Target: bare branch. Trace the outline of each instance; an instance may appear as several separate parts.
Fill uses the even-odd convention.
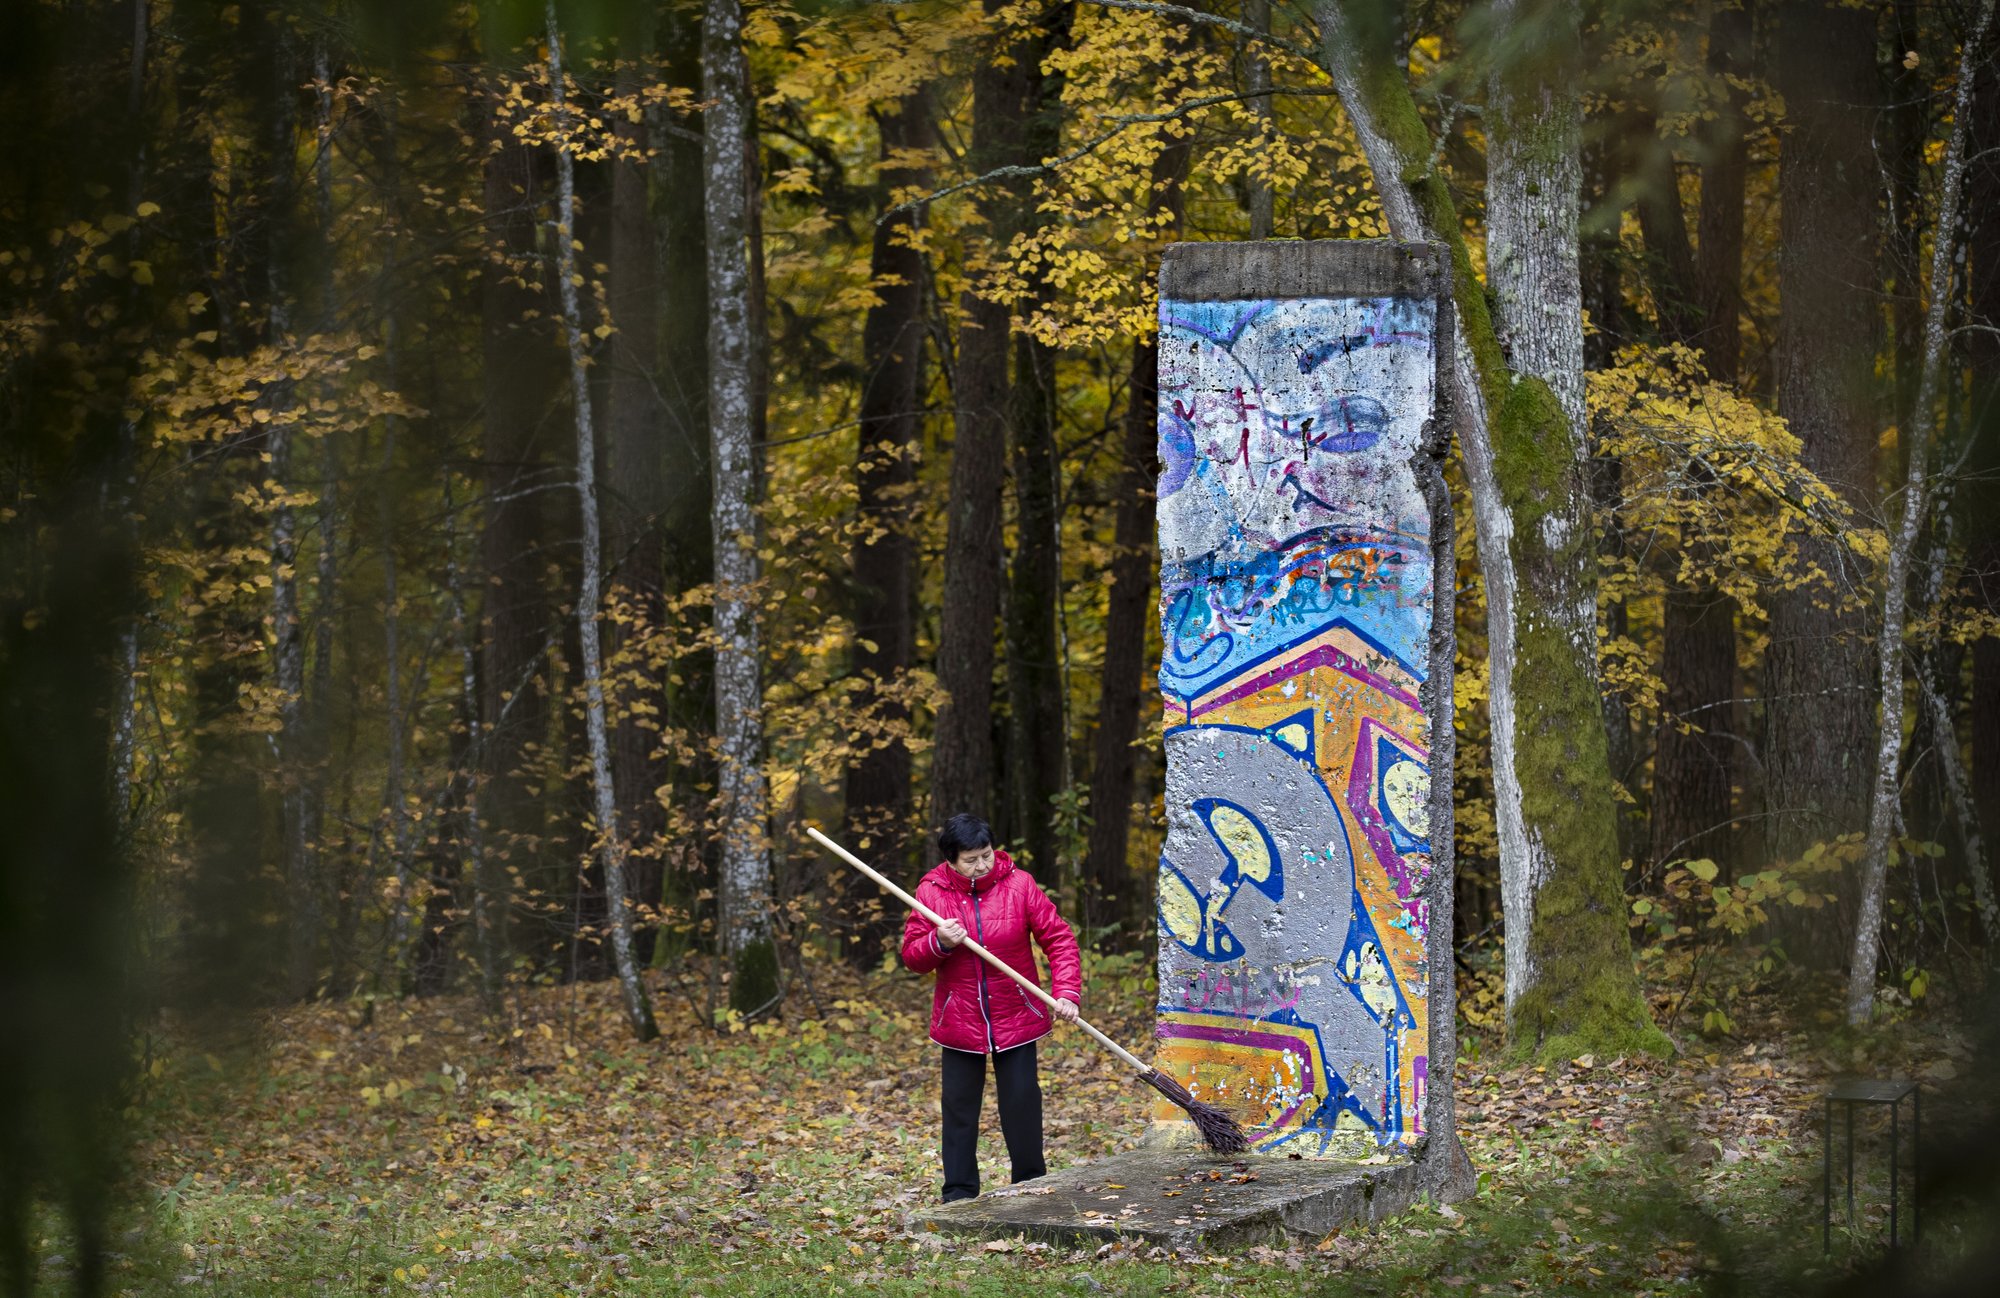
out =
[[[1113,127],[1065,154],[1040,164],[1002,166],[886,209],[876,222],[879,226],[905,213],[979,186],[1004,179],[1030,179],[1052,173],[1091,154],[1132,127],[1178,120],[1196,111],[1226,103],[1279,94],[1308,96],[1333,95],[1337,93],[1332,87],[1294,87],[1215,95],[1190,101],[1165,112],[1123,115],[1111,118]]]
[[[1099,7],[1149,13],[1220,28],[1251,41],[1282,49],[1318,66],[1318,60],[1313,50],[1238,21],[1177,4],[1157,3],[1146,0],[1083,0]]]

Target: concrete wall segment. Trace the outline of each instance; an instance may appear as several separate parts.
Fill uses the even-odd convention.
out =
[[[1388,1148],[1416,1152],[1453,1130],[1449,1072],[1454,1050],[1451,942],[1452,522],[1442,466],[1449,444],[1448,373],[1454,334],[1446,259],[1438,248],[1379,240],[1176,245],[1162,259],[1159,514],[1164,652],[1158,678],[1167,719],[1167,834],[1160,865],[1159,1061],[1200,1096],[1235,1111],[1261,1150],[1334,1158]]]

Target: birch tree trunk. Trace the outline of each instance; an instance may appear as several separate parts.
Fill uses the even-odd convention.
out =
[[[1920,377],[1907,435],[1907,464],[1901,520],[1892,537],[1883,583],[1883,612],[1876,643],[1876,668],[1881,707],[1875,770],[1846,1003],[1847,1022],[1853,1027],[1866,1023],[1872,1010],[1882,930],[1889,843],[1897,815],[1904,704],[1903,661],[1910,567],[1926,510],[1928,460],[1949,344],[1947,329],[1954,261],[1960,229],[1959,208],[1966,172],[1965,143],[1970,124],[1975,63],[1983,54],[1996,0],[1983,0],[1971,34],[1964,44],[1951,116],[1952,127],[1945,152],[1929,278]]]
[[[1329,70],[1366,155],[1394,237],[1442,242],[1451,251],[1461,328],[1454,366],[1454,398],[1488,606],[1492,746],[1507,942],[1507,1010],[1513,1049],[1547,1057],[1666,1048],[1641,999],[1626,940],[1615,819],[1596,672],[1595,575],[1581,432],[1583,386],[1576,228],[1580,175],[1572,71],[1577,57],[1575,4],[1557,0],[1492,5],[1488,31],[1499,57],[1489,112],[1489,275],[1515,367],[1511,371],[1443,178],[1428,164],[1432,143],[1409,90],[1392,5],[1334,0],[1319,7]]]
[[[618,819],[603,688],[600,636],[602,542],[595,470],[596,448],[587,362],[577,290],[582,281],[576,259],[574,169],[570,152],[560,29],[554,0],[545,5],[551,100],[561,132],[556,150],[558,184],[555,233],[559,293],[562,306],[576,428],[576,481],[580,520],[581,578],[576,612],[586,699],[585,716],[595,818],[615,967],[628,1019],[638,1040],[647,1042],[659,1034],[634,954],[632,913],[627,901],[624,846]]]
[[[779,995],[770,917],[771,869],[766,827],[766,790],[762,767],[762,705],[760,628],[754,603],[758,577],[753,390],[762,339],[756,338],[749,269],[748,69],[741,43],[741,0],[708,0],[703,31],[704,162],[709,304],[709,417],[714,489],[711,523],[715,558],[716,730],[719,752],[720,901],[723,951],[731,967],[730,1008],[747,1015],[768,1007]]]

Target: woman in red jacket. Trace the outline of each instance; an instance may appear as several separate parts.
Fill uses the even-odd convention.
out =
[[[991,828],[977,817],[960,814],[948,821],[938,839],[944,861],[925,874],[915,896],[947,921],[938,928],[912,911],[907,921],[902,950],[904,965],[918,973],[938,971],[929,1036],[942,1049],[942,1153],[945,1203],[979,1194],[976,1140],[988,1053],[993,1056],[997,1103],[1014,1183],[1044,1176],[1042,1113],[1035,1042],[1053,1030],[1055,1017],[1075,1020],[1081,987],[1081,966],[1075,936],[1039,885],[993,844]],[[960,945],[968,935],[1029,979],[1040,983],[1029,941],[1031,933],[1050,962],[1054,1012]]]

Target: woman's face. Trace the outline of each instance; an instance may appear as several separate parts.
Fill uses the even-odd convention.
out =
[[[964,878],[975,881],[992,870],[994,863],[994,847],[987,846],[962,852],[952,861],[952,868]]]

